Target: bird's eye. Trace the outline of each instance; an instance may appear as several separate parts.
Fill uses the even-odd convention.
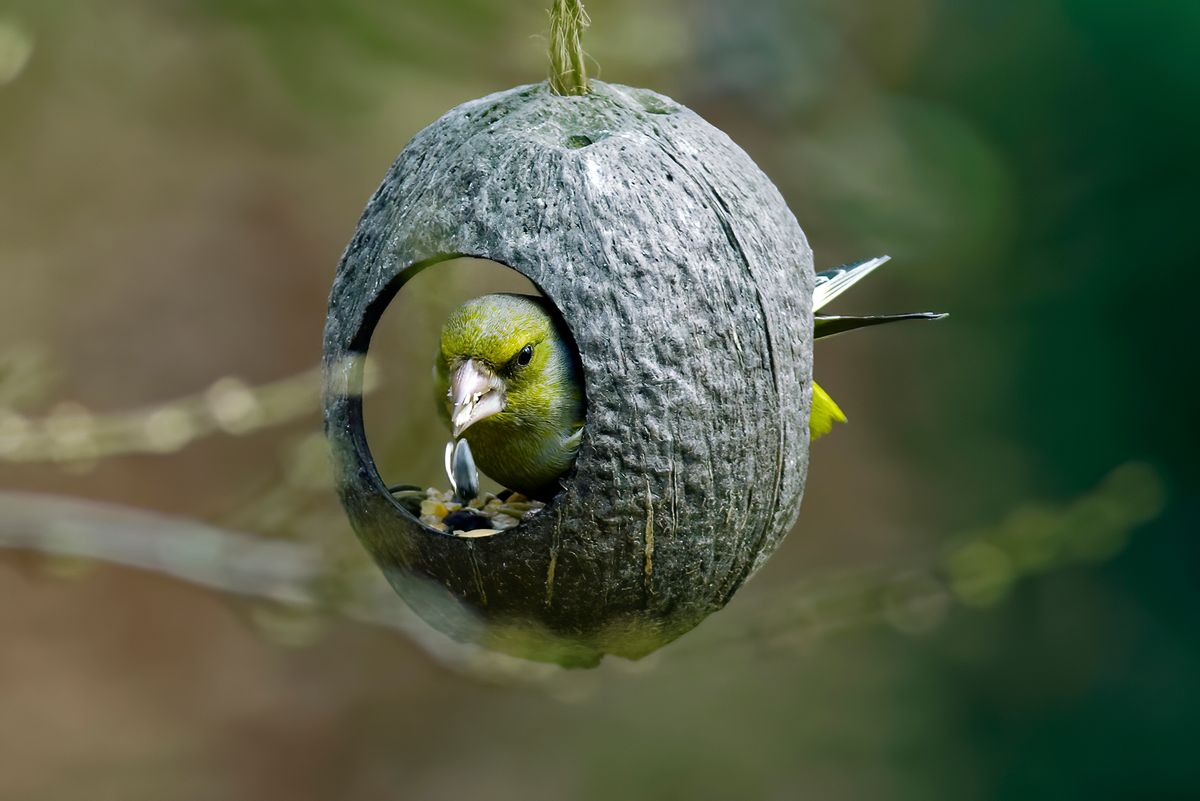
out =
[[[516,362],[519,366],[527,366],[531,361],[533,354],[533,346],[528,344],[522,348],[517,357]]]

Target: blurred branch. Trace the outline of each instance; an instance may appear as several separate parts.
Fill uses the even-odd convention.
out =
[[[678,650],[703,649],[738,641],[766,648],[790,648],[835,633],[886,623],[903,633],[920,634],[934,630],[945,620],[956,603],[969,607],[988,607],[1003,601],[1019,580],[1076,563],[1102,561],[1118,554],[1136,528],[1159,517],[1166,500],[1162,477],[1149,465],[1133,462],[1117,467],[1094,490],[1059,508],[1029,505],[1017,509],[1002,523],[951,539],[941,552],[903,567],[876,567],[811,578],[759,594],[745,593],[738,599],[752,607],[750,615],[733,610]]]
[[[28,418],[7,404],[0,403],[0,462],[33,462],[90,463],[106,457],[135,453],[163,454],[178,451],[199,439],[219,433],[245,435],[286,424],[318,413],[321,379],[319,367],[273,382],[253,387],[232,376],[220,378],[202,393],[153,406],[98,416],[77,402],[60,402],[45,418]],[[377,374],[368,364],[364,377],[364,391],[369,392],[377,385]],[[0,397],[18,379],[0,374]]]
[[[544,675],[554,668],[534,665],[450,640],[424,624],[400,601],[377,569],[368,563],[357,566],[337,562],[314,546],[266,538],[183,519],[116,505],[47,494],[0,492],[0,549],[26,551],[57,560],[94,561],[168,576],[194,585],[251,600],[276,604],[317,617],[331,614],[404,633],[440,663],[484,677],[512,676],[527,679]]]
[[[314,605],[317,600],[312,588],[317,585],[323,570],[321,554],[307,546],[220,529],[197,522],[109,504],[47,494],[0,492],[0,548],[24,550],[65,558],[100,561],[161,574],[221,592],[289,604]]]
[[[802,580],[759,594],[743,594],[733,608],[668,650],[668,657],[744,643],[760,648],[789,648],[838,632],[886,622],[905,633],[926,633],[942,623],[955,603],[978,607],[999,603],[1019,579],[1077,562],[1102,560],[1119,552],[1134,529],[1158,516],[1166,496],[1160,475],[1147,465],[1132,463],[1117,468],[1094,490],[1061,508],[1024,507],[999,525],[953,539],[939,554],[903,568],[871,568]],[[334,614],[405,633],[441,662],[481,677],[539,681],[555,674],[556,668],[525,662],[452,641],[431,629],[406,608],[372,565],[340,563],[314,545],[277,540],[129,508],[51,495],[0,491],[0,549],[26,550],[56,559],[92,560],[158,573],[216,591],[281,605],[316,616]]]

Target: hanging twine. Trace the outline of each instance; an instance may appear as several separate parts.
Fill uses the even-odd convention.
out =
[[[559,95],[586,95],[589,91],[582,40],[583,30],[589,26],[590,20],[580,0],[556,0],[550,12],[551,26],[549,51],[550,67],[549,83],[553,92]]]

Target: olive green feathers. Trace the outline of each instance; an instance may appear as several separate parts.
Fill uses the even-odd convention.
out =
[[[565,325],[545,299],[517,294],[492,294],[472,300],[455,309],[443,326],[436,364],[438,403],[454,436],[467,438],[479,468],[494,480],[529,497],[547,501],[558,491],[560,478],[571,468],[578,448],[584,415],[581,369]]]

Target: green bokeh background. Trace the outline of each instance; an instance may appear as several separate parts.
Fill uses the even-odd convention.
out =
[[[931,308],[951,311],[948,322],[867,332],[818,345],[817,375],[852,420],[816,446],[800,524],[773,560],[717,618],[650,661],[540,679],[458,672],[395,633],[329,618],[300,646],[285,644],[260,608],[155,576],[109,567],[62,571],[24,554],[0,555],[0,798],[9,799],[602,799],[1179,799],[1200,797],[1200,513],[1194,452],[1197,144],[1200,139],[1200,4],[1188,1],[700,0],[696,2],[596,1],[586,44],[602,78],[668,93],[729,133],[776,182],[803,225],[822,267],[887,251],[895,261],[837,306],[849,314]],[[459,102],[545,76],[545,10],[540,0],[5,0],[0,22],[0,352],[38,353],[39,371],[0,403],[37,417],[69,399],[100,415],[198,392],[223,375],[261,384],[304,370],[317,362],[328,282],[363,204],[407,138]],[[1163,509],[1108,561],[1071,565],[1024,579],[986,603],[957,603],[918,633],[881,622],[832,636],[767,639],[753,625],[808,582],[864,567],[917,563],[958,538],[1039,507],[1067,504],[1131,461],[1163,484]],[[315,490],[273,519],[254,504],[282,481],[293,447],[319,426],[316,412],[302,421],[246,437],[211,437],[171,456],[127,455],[85,467],[0,463],[0,487],[94,498],[321,542],[358,554],[329,491]],[[389,321],[375,414],[381,465],[434,473],[440,458],[405,434],[435,423],[427,398],[428,356]],[[430,335],[442,309],[480,285],[451,274],[414,290],[408,322]]]

